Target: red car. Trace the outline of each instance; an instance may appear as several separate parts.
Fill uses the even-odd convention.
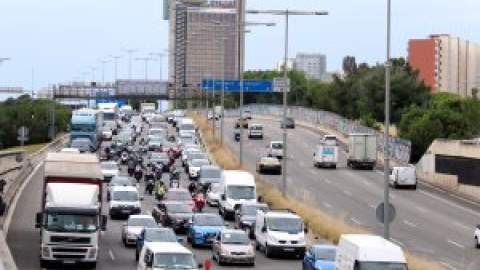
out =
[[[157,148],[158,153],[159,152],[163,152],[168,153],[171,158],[178,158],[180,155],[180,151],[176,143],[167,141],[166,141],[162,143],[160,147]]]

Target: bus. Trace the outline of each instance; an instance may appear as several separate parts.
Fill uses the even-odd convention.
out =
[[[103,112],[99,110],[87,109],[81,109],[73,111],[70,126],[70,141],[79,138],[88,138],[91,142],[94,149],[99,149],[101,142],[101,136],[103,124]]]

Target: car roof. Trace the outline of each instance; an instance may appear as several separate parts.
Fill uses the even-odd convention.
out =
[[[154,219],[153,216],[145,214],[136,214],[134,215],[130,215],[128,219],[144,219],[146,218],[150,219]]]
[[[193,254],[191,251],[179,243],[175,242],[148,242],[144,245],[148,248],[155,254],[156,253],[168,253],[179,254],[177,253],[186,254]]]
[[[133,186],[113,186],[112,188],[112,192],[117,191],[133,191],[138,192],[137,188]]]
[[[237,229],[225,229],[220,232],[223,234],[232,233],[232,234],[234,233],[238,233],[245,234],[247,233],[243,230]]]
[[[170,192],[189,192],[187,189],[183,188],[171,188],[167,191]]]

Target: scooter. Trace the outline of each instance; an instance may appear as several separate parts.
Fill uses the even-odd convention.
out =
[[[137,182],[141,182],[140,181],[143,177],[143,170],[140,165],[135,166],[134,177],[137,181]]]

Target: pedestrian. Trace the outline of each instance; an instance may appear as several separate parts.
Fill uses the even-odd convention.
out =
[[[208,258],[207,257],[204,261],[204,266],[205,270],[209,270],[211,269],[211,265],[212,263],[210,259]]]

